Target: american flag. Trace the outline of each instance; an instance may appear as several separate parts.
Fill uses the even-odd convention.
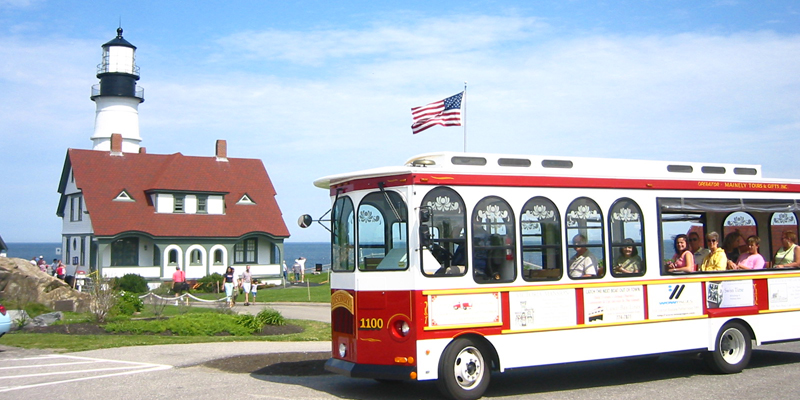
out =
[[[412,129],[413,135],[421,132],[435,125],[448,126],[461,126],[461,105],[464,92],[462,92],[445,99],[424,106],[412,108],[412,116],[413,120]]]

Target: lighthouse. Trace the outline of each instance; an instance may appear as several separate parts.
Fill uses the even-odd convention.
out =
[[[96,104],[96,113],[94,133],[91,138],[94,150],[117,151],[124,153],[139,153],[141,139],[139,131],[138,105],[144,101],[143,88],[137,87],[136,83],[139,79],[139,69],[135,62],[135,53],[136,47],[122,37],[123,29],[119,27],[115,38],[102,45],[103,53],[102,61],[98,66],[97,73],[100,83],[93,86],[91,98]],[[121,149],[111,149],[111,134],[120,134],[122,138]]]

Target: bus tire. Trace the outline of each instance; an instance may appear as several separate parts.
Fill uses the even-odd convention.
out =
[[[741,322],[728,322],[720,330],[716,338],[714,350],[707,353],[705,359],[709,367],[715,372],[725,374],[739,373],[746,367],[749,362],[752,351],[752,339],[749,330]]]
[[[437,387],[444,396],[456,400],[474,400],[480,398],[488,387],[490,380],[490,362],[487,358],[488,352],[484,351],[483,347],[468,338],[458,338],[447,346],[439,363],[439,374],[437,382]]]

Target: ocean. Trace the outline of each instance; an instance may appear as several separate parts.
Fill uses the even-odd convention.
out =
[[[302,256],[306,258],[306,267],[310,269],[315,267],[316,264],[322,264],[325,271],[330,265],[330,244],[323,242],[284,242],[284,259],[290,268],[295,259]],[[8,247],[7,253],[8,257],[15,257],[29,260],[34,257],[44,256],[45,260],[49,263],[54,259],[61,259],[61,243],[5,243]]]

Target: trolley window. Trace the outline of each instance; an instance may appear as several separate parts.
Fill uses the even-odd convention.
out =
[[[612,206],[609,215],[609,236],[611,256],[611,276],[619,277],[642,276],[645,271],[645,262],[641,255],[644,255],[643,216],[640,208],[637,203],[628,198],[623,198],[616,201]]]
[[[338,198],[333,208],[332,217],[332,263],[331,267],[333,271],[341,272],[354,270],[355,250],[355,223],[353,203],[350,198],[345,196]]]
[[[434,258],[422,258],[422,270],[424,275],[432,275],[461,276],[465,274],[468,266],[466,251],[466,213],[463,201],[459,194],[451,188],[443,187],[437,187],[426,194],[422,201],[422,206],[429,214],[429,221],[420,223],[428,226],[429,243],[422,252],[429,251]]]
[[[360,203],[358,211],[358,268],[363,271],[386,270],[402,270],[407,268],[407,208],[399,193],[384,190],[368,194]]]
[[[595,278],[604,276],[605,260],[603,225],[602,213],[597,203],[587,197],[582,197],[573,201],[567,209],[566,220],[566,239],[568,243],[568,254],[569,258],[568,269],[569,276],[574,279],[587,278]]]
[[[523,207],[520,219],[520,223],[522,258],[522,276],[525,281],[557,280],[561,278],[562,272],[561,224],[559,211],[552,201],[544,197],[533,197]]]
[[[515,225],[513,211],[507,202],[498,196],[489,196],[478,202],[472,215],[472,231],[473,239],[472,246],[473,252],[472,256],[473,276],[477,283],[489,283],[510,282],[514,280],[516,275],[515,238]]]

